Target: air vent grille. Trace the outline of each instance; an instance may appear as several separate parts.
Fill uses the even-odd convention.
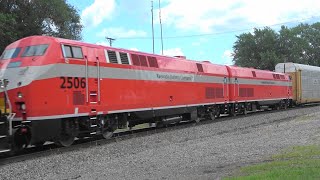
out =
[[[147,61],[146,56],[140,55],[139,56],[141,66],[149,67],[148,66],[148,65]]]
[[[108,50],[107,53],[108,51],[109,62],[111,63],[118,64],[116,53],[117,52],[113,51]]]
[[[216,98],[223,98],[223,89],[221,88],[216,88]]]
[[[253,77],[256,77],[256,73],[257,72],[253,71],[252,72]]]
[[[204,72],[203,69],[203,68],[202,64],[196,63],[198,71],[199,72]]]
[[[206,98],[209,99],[214,99],[215,97],[215,89],[213,88],[206,88]]]
[[[217,88],[207,87],[206,90],[205,95],[207,99],[222,98],[223,98],[223,89],[221,88]]]
[[[129,61],[127,53],[121,53],[120,51],[119,55],[120,54],[121,63],[124,64],[129,64]]]
[[[74,91],[73,94],[73,105],[84,105],[85,98],[84,94],[81,93],[81,91]]]
[[[140,63],[138,55],[134,54],[131,55],[132,60],[132,64],[138,66],[140,66]]]
[[[154,57],[148,57],[149,66],[151,67],[158,68],[158,66],[157,59]]]
[[[240,88],[239,91],[239,96],[242,97],[253,97],[254,96],[254,92],[253,88]]]

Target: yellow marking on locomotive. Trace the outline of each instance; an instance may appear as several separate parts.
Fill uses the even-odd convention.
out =
[[[5,112],[5,102],[4,98],[0,98],[0,109],[2,113]],[[6,112],[10,112],[9,111],[8,107]]]

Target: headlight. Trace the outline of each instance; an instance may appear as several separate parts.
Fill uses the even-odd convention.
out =
[[[21,92],[18,92],[17,95],[18,98],[22,98],[23,96]]]
[[[26,110],[26,106],[23,102],[20,106],[21,110]]]

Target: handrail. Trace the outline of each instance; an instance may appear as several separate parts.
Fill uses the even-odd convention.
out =
[[[98,56],[97,59],[97,71],[98,85],[98,102],[100,102],[101,101],[100,96],[101,95],[100,92],[101,94],[100,89],[100,64]]]
[[[9,135],[12,136],[13,134],[12,123],[14,116],[15,118],[16,113],[9,113],[9,116],[8,114],[7,118],[9,122]]]
[[[87,56],[84,56],[86,60],[86,64],[85,69],[86,73],[85,71],[86,77],[86,103],[90,102],[89,101],[89,92],[88,85],[89,87],[88,80],[88,60]]]

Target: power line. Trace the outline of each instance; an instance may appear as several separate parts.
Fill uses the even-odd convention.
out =
[[[254,28],[260,29],[260,28],[276,26],[288,24],[301,21],[304,21],[315,18],[320,18],[320,15],[316,15],[318,16],[313,16],[306,18],[297,20],[289,21],[286,22],[269,25],[262,26],[250,28],[234,30],[229,31],[225,31],[213,33],[198,34],[188,35],[175,36],[159,37],[152,37],[153,40],[154,39],[169,39],[184,38],[199,37],[208,36],[217,35],[233,33],[238,32],[246,31],[250,30]],[[119,37],[118,39],[150,39],[151,37],[131,37],[123,38]]]

